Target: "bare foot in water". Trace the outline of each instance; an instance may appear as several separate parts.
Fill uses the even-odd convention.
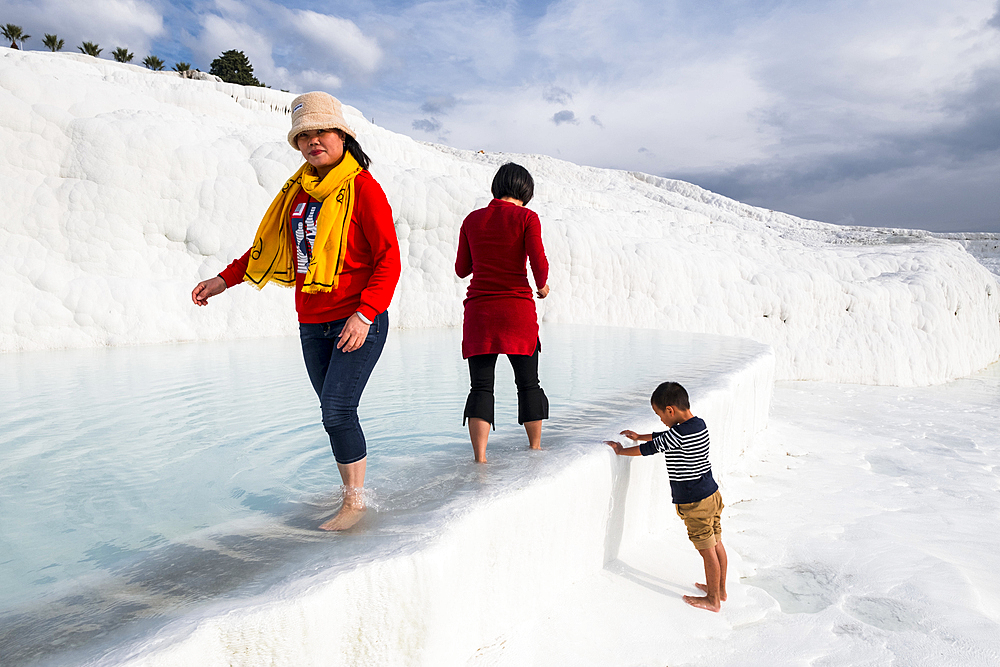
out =
[[[719,612],[722,606],[717,602],[714,604],[711,603],[708,597],[697,597],[685,595],[683,598],[686,603],[694,607],[704,609],[715,612]]]
[[[319,526],[319,529],[329,531],[339,531],[348,529],[355,525],[362,517],[366,510],[363,495],[363,488],[343,487],[343,499],[342,506],[335,516]]]
[[[707,585],[700,583],[695,583],[694,586],[703,592],[708,593]],[[720,601],[723,602],[727,601],[727,595],[723,590],[720,595]]]
[[[329,531],[340,531],[348,529],[355,525],[362,517],[366,511],[366,507],[353,507],[345,505],[341,507],[340,511],[333,517],[319,526],[319,529]]]
[[[525,422],[524,425],[525,430],[529,443],[529,449],[536,450],[541,450],[541,442],[542,420],[537,420],[535,421]]]

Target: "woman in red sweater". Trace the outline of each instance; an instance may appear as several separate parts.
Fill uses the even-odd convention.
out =
[[[263,218],[251,248],[216,277],[200,282],[191,293],[195,305],[207,306],[208,299],[243,281],[260,288],[270,280],[294,288],[302,349],[310,380],[320,400],[323,420],[343,483],[341,510],[319,528],[326,530],[343,530],[357,523],[364,511],[363,487],[366,469],[366,442],[356,413],[360,397],[385,344],[388,325],[387,310],[400,274],[400,260],[391,209],[381,188],[368,171],[370,161],[343,117],[340,102],[325,92],[313,92],[298,96],[292,103],[292,126],[288,141],[307,161],[285,184]]]
[[[464,220],[460,233],[456,267],[456,274],[462,278],[472,274],[465,302],[462,350],[469,364],[471,384],[464,415],[467,420],[476,462],[484,463],[490,428],[494,421],[494,373],[498,354],[505,354],[513,367],[518,394],[518,423],[525,427],[531,449],[540,449],[542,419],[548,419],[548,401],[538,381],[538,357],[541,350],[534,300],[527,278],[526,264],[529,259],[538,297],[545,298],[550,291],[547,283],[548,265],[542,242],[539,217],[525,206],[533,196],[533,179],[525,167],[508,162],[498,170],[491,187],[494,198],[486,208],[474,211]]]

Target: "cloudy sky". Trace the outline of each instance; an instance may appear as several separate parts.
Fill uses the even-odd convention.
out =
[[[168,62],[185,61],[204,71],[223,50],[240,49],[248,55],[259,78],[276,89],[329,91],[384,127],[421,139],[474,150],[541,153],[588,165],[633,170],[687,180],[748,203],[828,222],[950,230],[1000,231],[1000,0],[659,0],[347,0],[339,3],[295,0],[0,0],[0,22],[20,25],[31,36],[26,48],[39,50],[44,33],[57,33],[72,51],[85,40],[100,43],[105,58],[117,46],[129,47],[139,61],[150,52]]]

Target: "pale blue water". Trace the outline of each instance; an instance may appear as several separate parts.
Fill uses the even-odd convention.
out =
[[[271,339],[119,349],[68,350],[0,356],[0,664],[72,664],[98,654],[104,646],[133,639],[205,603],[263,592],[276,582],[321,569],[342,568],[417,546],[454,514],[492,493],[550,472],[616,431],[622,414],[646,407],[649,393],[658,381],[676,378],[694,391],[708,387],[719,374],[758,355],[764,346],[738,339],[646,330],[547,325],[542,331],[541,381],[550,399],[552,419],[545,425],[543,452],[527,452],[523,431],[516,423],[516,402],[511,369],[503,357],[498,363],[497,422],[486,467],[474,465],[461,416],[468,382],[458,329],[393,331],[359,410],[369,444],[368,481],[373,509],[356,529],[339,536],[313,529],[335,509],[339,479],[319,417],[318,402],[306,378],[297,339]]]

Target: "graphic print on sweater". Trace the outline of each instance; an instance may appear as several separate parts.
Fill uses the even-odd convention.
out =
[[[307,274],[316,234],[316,222],[322,203],[315,202],[297,203],[291,215],[291,223],[293,228],[297,251],[297,274]]]

